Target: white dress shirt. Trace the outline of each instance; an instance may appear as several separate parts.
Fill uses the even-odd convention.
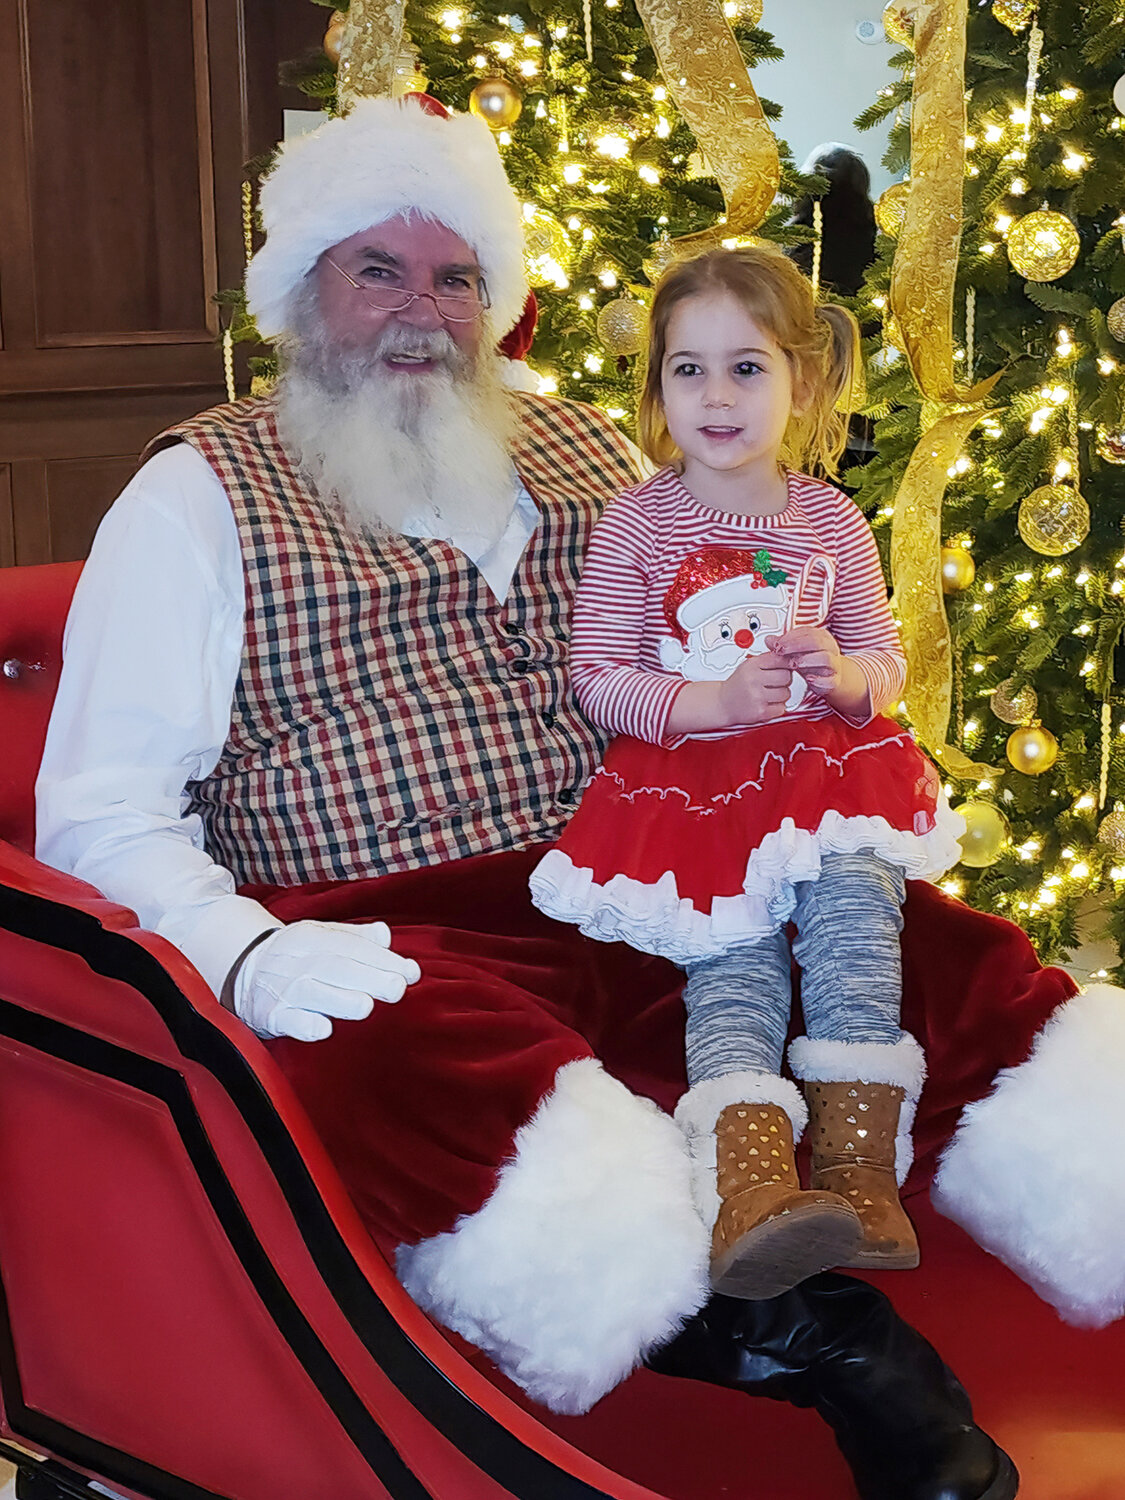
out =
[[[167,938],[187,956],[217,995],[237,956],[260,934],[280,925],[258,902],[236,895],[234,878],[205,852],[201,819],[186,809],[185,784],[213,772],[228,735],[243,643],[244,585],[241,547],[233,511],[216,473],[191,446],[183,442],[160,452],[143,465],[104,518],[78,585],[64,635],[64,662],[37,783],[37,857],[135,910],[142,926]],[[497,599],[505,599],[520,558],[538,522],[538,509],[513,470],[510,517],[501,539],[477,557],[455,535],[447,539],[474,561]]]

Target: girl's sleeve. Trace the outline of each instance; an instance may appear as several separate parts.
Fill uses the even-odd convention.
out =
[[[571,652],[571,678],[579,706],[591,721],[610,733],[627,735],[653,743],[666,743],[665,731],[672,704],[685,683],[681,677],[640,667],[652,542],[651,527],[642,505],[628,492],[611,503],[592,534],[574,607]]]
[[[905,678],[905,657],[889,603],[876,540],[862,515],[852,502],[841,496],[836,583],[827,625],[843,653],[859,666],[869,685],[870,713],[849,719],[860,727],[900,698]]]

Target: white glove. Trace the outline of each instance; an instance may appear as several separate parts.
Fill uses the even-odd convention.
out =
[[[360,1020],[371,1014],[375,1000],[396,1003],[422,974],[417,963],[390,951],[390,930],[384,922],[350,923],[302,920],[277,929],[249,952],[234,978],[234,1013],[262,1037],[286,1036],[307,1042],[326,1038],[332,1033],[332,1019]]]

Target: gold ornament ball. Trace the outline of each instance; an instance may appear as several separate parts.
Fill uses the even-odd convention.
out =
[[[647,340],[648,314],[642,304],[628,297],[623,296],[614,299],[602,308],[597,319],[597,334],[600,341],[609,354],[620,357],[636,354],[644,347]]]
[[[1017,34],[1026,27],[1034,14],[1039,0],[994,0],[992,9],[994,17],[1013,32]]]
[[[889,41],[913,50],[914,42],[914,12],[917,4],[906,3],[902,0],[892,0],[885,7],[883,13],[883,23],[886,36]]]
[[[670,238],[662,235],[651,247],[647,256],[643,263],[643,270],[650,283],[655,285],[676,259],[674,247]]]
[[[338,65],[339,61],[344,28],[347,18],[346,13],[335,10],[330,17],[322,44],[324,53],[333,64]]]
[[[948,546],[941,549],[940,560],[943,593],[949,594],[959,593],[969,588],[975,577],[975,565],[972,555],[964,547]]]
[[[1020,537],[1029,548],[1044,555],[1056,557],[1071,552],[1086,538],[1090,525],[1090,512],[1087,502],[1072,485],[1051,484],[1037,488],[1021,502],[1017,523]]]
[[[1058,756],[1058,743],[1053,734],[1041,726],[1030,726],[1016,729],[1008,738],[1006,751],[1009,762],[1016,770],[1028,775],[1039,775],[1051,768]]]
[[[1109,332],[1116,341],[1125,343],[1125,296],[1114,302],[1107,312],[1106,321]]]
[[[990,706],[994,715],[1003,722],[1016,725],[1028,723],[1035,715],[1038,705],[1038,698],[1034,689],[1026,684],[1015,690],[1014,679],[1010,678],[1000,683],[991,695]]]
[[[571,254],[571,242],[564,228],[552,215],[541,209],[536,209],[524,218],[524,261],[529,280],[534,285],[565,285],[565,273]]]
[[[965,819],[966,829],[959,840],[962,849],[961,864],[976,869],[987,868],[997,862],[1010,840],[1010,827],[1002,812],[990,803],[977,800],[968,800],[955,809]]]
[[[419,60],[411,47],[405,47],[400,52],[395,64],[391,90],[393,97],[400,98],[409,93],[426,93],[430,83],[421,70]]]
[[[490,77],[481,80],[471,91],[469,102],[470,110],[495,130],[509,128],[517,122],[522,110],[522,98],[519,92],[505,77]]]
[[[1016,272],[1032,282],[1049,282],[1064,276],[1074,265],[1080,251],[1080,238],[1074,223],[1063,214],[1048,210],[1038,210],[1025,215],[1015,222],[1008,231],[1007,248],[1009,263]]]
[[[1118,809],[1107,815],[1098,828],[1097,841],[1119,859],[1125,856],[1125,812]]]
[[[874,214],[878,228],[885,234],[891,237],[897,237],[904,223],[909,190],[909,183],[895,183],[888,187],[880,196],[874,206]]]
[[[1125,427],[1110,428],[1102,426],[1098,428],[1096,436],[1096,451],[1103,460],[1112,465],[1125,465]]]

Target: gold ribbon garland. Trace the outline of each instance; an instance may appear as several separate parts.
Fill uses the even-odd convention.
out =
[[[948,470],[983,411],[973,407],[940,416],[917,444],[896,497],[891,536],[891,570],[895,585],[894,602],[907,661],[905,701],[917,734],[938,757],[945,770],[960,779],[981,779],[995,774],[990,767],[973,762],[946,740],[952,705],[953,651],[941,584],[941,511]]]
[[[906,707],[919,736],[950,774],[968,780],[994,775],[990,767],[973,762],[947,741],[952,700],[953,650],[941,583],[940,559],[942,506],[950,468],[967,436],[986,411],[983,401],[998,375],[966,391],[958,388],[955,377],[953,323],[955,285],[963,219],[966,118],[964,74],[968,0],[920,0],[914,26],[916,67],[911,116],[911,181],[892,272],[889,309],[897,321],[909,366],[924,400],[922,432],[898,491],[892,523],[891,564],[895,603],[907,659]]]
[[[742,53],[719,0],[638,0],[637,7],[666,84],[724,193],[727,216],[714,229],[677,239],[677,247],[692,251],[705,248],[721,240],[749,236],[759,226],[773,203],[780,181],[778,145],[754,89]]]
[[[921,0],[915,19],[916,68],[911,115],[911,177],[902,226],[899,232],[891,280],[890,304],[902,334],[906,355],[919,390],[930,401],[966,403],[982,399],[990,383],[965,392],[957,388],[954,372],[954,293],[962,229],[967,118],[964,94],[964,67],[968,0]]]
[[[391,95],[403,41],[405,0],[350,0],[342,35],[337,73],[337,108],[345,115],[359,98]]]

